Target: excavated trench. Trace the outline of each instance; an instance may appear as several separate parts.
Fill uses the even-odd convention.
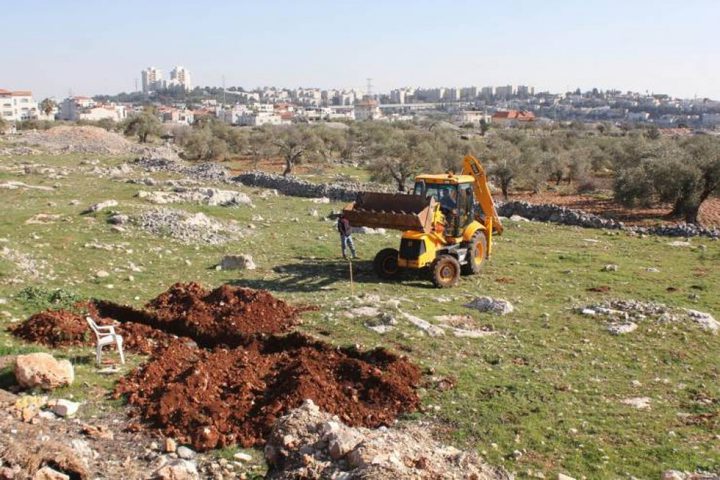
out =
[[[142,310],[106,301],[94,301],[89,308],[104,322],[114,321],[130,349],[151,355],[147,362],[120,380],[113,394],[116,398],[125,397],[142,425],[157,429],[198,450],[206,450],[236,444],[246,447],[263,445],[275,420],[307,399],[352,426],[376,427],[393,423],[400,413],[415,411],[419,404],[416,388],[420,380],[420,370],[407,359],[381,348],[364,352],[351,348],[339,348],[297,332],[288,333],[298,321],[299,314],[311,308],[291,306],[267,292],[224,285],[210,292],[196,283],[174,285],[149,303]],[[44,319],[59,317],[63,322],[48,327],[34,315],[12,333],[28,340],[42,342],[48,337],[44,332],[62,329],[68,322],[68,312],[42,312]],[[71,343],[43,342],[52,346],[84,344],[88,342],[86,331],[80,340],[77,328],[72,328]],[[75,327],[84,319],[76,314],[69,323]]]

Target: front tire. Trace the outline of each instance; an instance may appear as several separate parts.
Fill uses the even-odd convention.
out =
[[[479,273],[483,262],[487,253],[487,238],[483,230],[478,230],[471,239],[468,245],[468,251],[466,259],[466,263],[462,266],[462,275],[470,275]]]
[[[461,267],[458,261],[450,255],[445,254],[437,257],[432,263],[431,268],[432,281],[435,286],[439,288],[449,288],[457,285],[460,275]]]
[[[377,253],[373,262],[373,266],[376,273],[380,278],[387,279],[393,279],[398,277],[400,272],[400,268],[398,264],[399,250],[392,248],[386,248]]]

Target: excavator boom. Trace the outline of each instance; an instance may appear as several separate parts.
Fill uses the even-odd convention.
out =
[[[473,184],[474,195],[478,203],[479,203],[486,218],[492,219],[492,229],[494,234],[500,235],[503,231],[503,227],[496,210],[494,202],[490,192],[485,171],[479,161],[473,156],[468,154],[464,157],[462,175],[472,175],[475,180]]]

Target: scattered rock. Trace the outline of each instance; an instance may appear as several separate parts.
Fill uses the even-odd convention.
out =
[[[214,206],[228,206],[251,205],[252,203],[249,197],[245,193],[227,190],[222,190],[214,188],[199,188],[177,187],[169,191],[155,191],[151,192],[143,191],[138,192],[137,196],[152,203],[159,204],[182,203],[193,203]]]
[[[614,264],[606,264],[602,269],[602,271],[609,272],[614,272],[618,271],[619,268],[618,265]]]
[[[95,274],[96,277],[99,278],[106,278],[110,276],[110,275],[107,271],[103,270],[98,270]]]
[[[489,312],[501,315],[505,315],[514,312],[514,307],[509,301],[501,299],[494,299],[490,297],[484,296],[482,297],[478,297],[467,304],[465,304],[465,307],[475,309],[481,312]]]
[[[277,421],[268,439],[264,452],[270,468],[266,478],[273,480],[305,478],[366,479],[412,479],[427,480],[441,478],[445,479],[508,480],[514,477],[500,468],[494,468],[484,464],[475,452],[465,452],[439,443],[431,438],[426,425],[416,424],[406,424],[399,428],[381,428],[373,430],[365,428],[353,428],[346,425],[337,418],[319,410],[313,402],[309,400]]]
[[[699,324],[705,329],[710,331],[716,334],[720,329],[720,323],[713,316],[708,313],[701,312],[695,310],[687,309],[688,316]]]
[[[67,360],[56,360],[51,354],[41,352],[24,355],[20,355],[16,356],[15,375],[20,386],[24,388],[40,388],[48,390],[56,388],[60,386],[73,384],[74,378],[74,371],[71,363]]]
[[[53,407],[53,412],[57,415],[61,417],[69,417],[74,415],[78,410],[80,405],[79,403],[64,399],[58,399]]]
[[[177,449],[177,445],[175,440],[172,438],[167,437],[169,438],[165,438],[164,451],[168,453],[175,453]]]
[[[632,332],[637,329],[638,325],[632,322],[628,322],[626,323],[616,323],[610,324],[607,328],[610,333],[614,335],[619,335]]]
[[[252,256],[248,254],[241,254],[239,255],[228,255],[222,258],[220,265],[221,270],[255,270],[257,267],[253,260]]]
[[[166,208],[157,208],[142,213],[131,220],[138,227],[150,233],[163,237],[167,237],[185,244],[203,243],[214,245],[219,245],[238,238],[242,236],[239,228],[233,224],[225,224],[200,212],[192,214],[185,211]]]
[[[195,463],[184,459],[174,459],[169,462],[154,472],[151,477],[154,480],[196,480],[200,478]]]
[[[102,202],[97,203],[90,206],[80,213],[83,214],[96,213],[103,210],[107,208],[118,206],[118,202],[115,200],[107,200]]]
[[[48,466],[44,466],[38,470],[32,478],[35,480],[70,480],[70,476],[63,473],[57,471],[53,469]]]
[[[640,410],[645,409],[650,409],[651,398],[647,397],[632,397],[634,398],[629,398],[621,400],[621,403],[628,405]]]
[[[433,325],[426,321],[418,317],[411,315],[407,313],[403,313],[403,317],[407,320],[414,325],[427,333],[430,337],[445,336],[445,331],[441,328],[437,326]]]
[[[244,462],[249,462],[253,460],[253,457],[249,454],[242,452],[238,452],[233,455],[233,458],[239,461]]]
[[[185,446],[181,446],[177,448],[176,452],[177,454],[180,458],[188,460],[193,458],[196,456],[196,452],[189,448]]]

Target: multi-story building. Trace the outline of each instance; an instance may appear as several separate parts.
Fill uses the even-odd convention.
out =
[[[82,120],[95,121],[106,119],[110,119],[118,122],[127,118],[127,110],[125,106],[113,103],[99,104],[89,97],[79,96],[66,98],[60,105],[60,110],[59,117],[61,120],[74,121]]]
[[[516,91],[516,95],[522,98],[526,98],[534,95],[534,87],[523,85],[518,85]]]
[[[34,119],[38,119],[39,113],[37,102],[33,98],[31,91],[12,91],[0,89],[0,117],[7,121],[18,121]]]
[[[162,71],[154,67],[149,67],[141,72],[142,88],[143,92],[147,94],[160,90],[165,89],[165,83],[162,77]]]
[[[516,91],[513,85],[508,85],[506,86],[500,86],[495,88],[495,97],[501,99],[506,99],[512,97]]]
[[[487,87],[482,87],[480,94],[481,96],[487,100],[489,100],[493,98],[495,89],[491,86],[485,86]]]
[[[376,120],[382,118],[382,113],[379,107],[379,103],[377,100],[367,97],[356,104],[354,111],[355,120],[363,121],[364,120]]]
[[[175,66],[170,73],[170,80],[168,85],[171,87],[182,87],[186,91],[192,90],[191,78],[190,73],[185,67],[181,66]]]

